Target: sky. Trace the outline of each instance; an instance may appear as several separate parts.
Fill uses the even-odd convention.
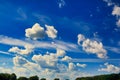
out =
[[[95,1],[87,0],[28,0],[0,0],[0,73],[16,73],[17,76],[24,76],[28,77],[30,76],[37,75],[41,78],[45,78],[51,80],[57,77],[63,80],[68,79],[73,80],[78,77],[91,76],[103,74],[120,73],[120,0],[93,0]]]

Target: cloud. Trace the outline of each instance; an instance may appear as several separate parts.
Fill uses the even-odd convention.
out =
[[[25,36],[34,40],[39,39],[41,39],[45,37],[45,32],[43,27],[42,27],[37,23],[36,23],[31,27],[33,28],[29,28],[25,30]]]
[[[106,63],[103,65],[107,67],[105,68],[98,69],[98,71],[103,71],[113,73],[119,73],[120,72],[120,68],[116,66],[111,64]]]
[[[106,50],[103,48],[103,44],[101,42],[93,41],[89,39],[87,39],[83,42],[82,46],[84,51],[88,52],[86,53],[96,54],[98,56],[96,57],[103,58],[107,58],[106,54],[107,54]]]
[[[82,45],[83,50],[88,53],[91,54],[96,54],[98,58],[107,58],[107,52],[103,47],[103,46],[102,42],[100,42],[93,40],[89,39],[85,39],[84,35],[80,34],[78,34],[78,43],[81,47]],[[81,41],[82,41],[82,42],[81,43]]]
[[[1,67],[0,68],[0,73],[12,73],[12,70],[7,68]]]
[[[5,36],[1,35],[0,36],[0,43],[3,44],[11,45],[18,46],[30,45],[30,43],[29,43],[26,41],[25,41],[18,39]]]
[[[120,17],[120,7],[116,4],[110,0],[102,0],[108,4],[108,6],[112,6],[113,5],[114,6],[112,11],[112,15],[116,17],[117,21],[116,23],[117,27],[120,27],[120,19],[119,21]]]
[[[29,62],[24,58],[19,56],[15,56],[17,57],[13,57],[13,62],[15,66],[22,66],[27,63]]]
[[[69,63],[68,66],[68,70],[70,71],[75,70],[76,65],[73,63]]]
[[[87,65],[85,64],[76,63],[78,64],[75,64],[79,67],[85,68]]]
[[[120,16],[120,7],[115,5],[112,12],[112,15],[119,16]]]
[[[46,29],[47,27],[46,33],[48,36],[49,37],[53,39],[57,37],[57,33],[58,31],[53,27],[55,26],[51,26],[45,25]]]
[[[32,51],[33,53],[33,46],[29,45],[27,45],[26,44],[25,49],[20,49],[17,47],[13,47],[8,50],[10,52],[21,54],[23,55],[27,55],[31,53]]]
[[[56,69],[57,63],[57,62],[59,59],[60,58],[64,56],[65,55],[65,51],[63,50],[57,49],[56,53],[49,53],[44,55],[38,54],[40,55],[34,55],[32,58],[32,60],[39,64],[42,68],[49,68]]]
[[[78,34],[77,38],[78,36],[78,44],[80,45],[81,42],[85,40],[85,36],[81,34]]]
[[[65,6],[66,4],[64,0],[58,0],[58,4],[59,8],[61,8]]]
[[[67,51],[76,52],[80,52],[81,51],[78,47],[78,45],[68,42],[66,42],[59,40],[53,40],[55,41],[51,43],[50,41],[43,41],[29,40],[22,40],[14,38],[1,35],[0,36],[0,44],[3,44],[7,45],[16,46],[25,47],[25,45],[29,45],[34,47],[35,48],[50,49],[57,49],[55,48],[61,49]]]
[[[117,26],[120,27],[120,18],[116,23]]]
[[[72,60],[72,58],[68,56],[64,56],[62,59],[62,61],[68,61]]]
[[[107,3],[108,6],[111,6],[115,4],[110,0],[102,0]]]

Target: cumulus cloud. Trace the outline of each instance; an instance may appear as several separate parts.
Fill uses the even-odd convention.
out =
[[[112,15],[119,16],[120,16],[120,7],[115,5],[112,12]]]
[[[68,66],[68,70],[70,71],[75,70],[76,66],[74,63],[69,63]]]
[[[53,39],[57,37],[57,33],[58,31],[53,27],[55,26],[51,26],[45,25],[46,29],[47,27],[46,33],[48,36],[49,37]]]
[[[43,27],[42,27],[37,23],[36,23],[31,27],[33,28],[29,28],[25,30],[25,36],[32,39],[36,40],[37,39],[41,39],[45,37],[45,32]]]
[[[103,71],[113,73],[119,73],[120,72],[120,68],[112,64],[105,63],[105,64],[103,65],[107,67],[105,68],[98,69],[98,71]]]
[[[98,42],[99,41],[91,40],[91,39],[85,39],[84,35],[80,34],[78,35],[78,44],[80,44],[80,46],[82,46],[82,47],[84,51],[91,54],[96,54],[98,58],[99,57],[99,58],[107,58],[107,51],[103,48],[103,45],[102,42]],[[82,42],[81,41],[82,41]],[[81,43],[80,43],[81,42]]]
[[[85,36],[81,34],[78,34],[77,38],[78,36],[78,44],[80,45],[81,42],[85,40]]]
[[[87,65],[85,64],[76,63],[78,64],[75,64],[79,67],[85,68]]]
[[[15,66],[22,66],[27,63],[29,62],[24,58],[19,56],[17,56],[13,58],[13,62]]]
[[[72,58],[68,56],[64,56],[61,60],[64,61],[68,61],[72,60]]]
[[[107,54],[106,50],[103,48],[103,44],[101,42],[93,41],[89,39],[87,39],[83,42],[82,46],[84,51],[86,51],[88,53],[96,54],[98,56],[96,57],[103,58],[107,58],[106,54]]]
[[[8,50],[10,52],[16,53],[24,55],[27,55],[33,51],[33,46],[29,45],[27,45],[26,44],[25,49],[20,49],[17,47],[13,47]]]

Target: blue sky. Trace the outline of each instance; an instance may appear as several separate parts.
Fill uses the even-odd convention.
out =
[[[19,76],[26,76],[37,75],[41,77],[52,78],[58,77],[64,80],[64,78],[69,78],[73,80],[77,77],[86,76],[91,76],[101,74],[116,73],[120,72],[120,34],[120,1],[116,0],[93,0],[95,1],[86,0],[82,1],[82,0],[38,0],[35,1],[33,0],[28,1],[28,0],[19,1],[13,0],[1,0],[0,3],[0,59],[0,72],[16,73]]]

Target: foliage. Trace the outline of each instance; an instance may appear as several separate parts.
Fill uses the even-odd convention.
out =
[[[102,75],[90,77],[86,77],[76,78],[76,80],[120,80],[120,74],[111,74],[107,75]]]

